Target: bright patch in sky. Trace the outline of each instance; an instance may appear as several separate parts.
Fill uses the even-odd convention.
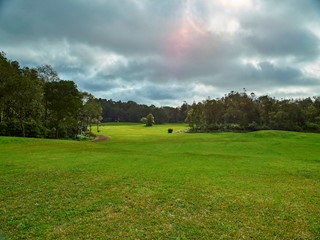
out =
[[[91,92],[98,97],[116,100],[130,100],[158,105],[197,101],[208,97],[215,98],[231,91],[240,91],[244,88],[258,94],[273,94],[272,97],[288,97],[320,95],[320,2],[316,0],[165,0],[158,1],[142,0],[93,0],[89,1],[69,0],[44,1],[40,0],[11,0],[2,2],[0,13],[0,50],[6,53],[8,58],[19,61],[22,65],[33,66],[51,64],[59,73],[62,78],[74,80],[81,90]]]
[[[253,1],[251,0],[219,0],[217,1],[221,4],[226,8],[248,8],[253,6]]]

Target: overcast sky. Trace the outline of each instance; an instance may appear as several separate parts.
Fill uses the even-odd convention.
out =
[[[97,97],[123,101],[132,100],[139,103],[178,106],[184,101],[190,102],[203,100],[209,96],[212,98],[221,97],[232,90],[240,91],[244,88],[259,95],[266,94],[279,98],[304,97],[320,96],[320,0],[91,0],[0,0],[0,51],[4,51],[9,59],[16,60],[23,66],[52,65],[58,72],[61,78],[75,81],[81,90],[90,92]]]

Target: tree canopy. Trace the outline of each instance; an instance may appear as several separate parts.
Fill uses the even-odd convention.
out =
[[[65,80],[61,80],[56,72],[51,66],[47,65],[33,69],[20,67],[18,62],[8,60],[3,52],[0,55],[0,135],[14,136],[33,137],[66,138],[75,138],[75,136],[92,123],[93,119],[100,122],[101,111],[101,107],[98,101],[91,95],[80,92],[73,81]],[[87,117],[87,121],[82,121],[84,116]]]
[[[124,102],[120,101],[116,101],[104,99],[99,99],[103,110],[102,116],[104,122],[140,122],[141,118],[147,116],[150,112],[156,120],[157,124],[168,123],[179,123],[184,122],[187,116],[187,112],[190,106],[185,102],[179,107],[171,107],[167,106],[161,107],[157,107],[153,105],[148,106],[143,104],[139,104],[133,101]]]
[[[45,65],[35,68],[21,67],[17,61],[8,60],[4,52],[0,52],[0,135],[30,137],[73,138],[90,128],[90,133],[92,124],[98,124],[101,120],[105,122],[115,121],[130,122],[139,122],[143,116],[146,125],[152,125],[155,119],[158,124],[165,123],[187,122],[193,131],[247,131],[263,129],[320,132],[320,97],[312,97],[297,99],[284,99],[278,100],[267,95],[258,97],[253,93],[247,94],[245,90],[241,92],[232,91],[223,97],[215,99],[209,99],[189,105],[185,102],[179,107],[157,107],[153,105],[148,106],[131,101],[125,102],[102,99],[96,99],[92,94],[79,91],[74,81],[60,79],[58,73],[49,65]]]
[[[233,91],[221,98],[211,100],[209,99],[192,105],[188,113],[187,121],[193,131],[214,131],[221,130],[225,131],[232,130],[247,131],[265,129],[320,132],[320,97],[307,98],[303,99],[285,99],[277,100],[266,95],[264,96],[256,97],[254,93],[248,94],[245,92],[235,92]]]

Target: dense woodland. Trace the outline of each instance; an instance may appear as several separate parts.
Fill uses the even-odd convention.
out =
[[[132,101],[125,102],[102,99],[97,99],[89,93],[79,91],[76,85],[73,81],[64,80],[60,79],[57,72],[50,66],[46,65],[35,68],[21,67],[17,61],[12,61],[7,59],[5,53],[0,53],[0,135],[7,136],[39,137],[52,138],[73,138],[80,137],[86,132],[91,132],[92,125],[98,124],[102,121],[107,122],[138,122],[144,117],[151,113],[156,118],[156,123],[175,122],[184,122],[186,118],[189,105],[185,103],[180,107],[176,108],[170,107],[164,107],[158,108],[153,105],[149,106],[136,103]]]
[[[248,94],[245,92],[235,92],[233,91],[221,98],[215,99],[208,99],[202,102],[194,103],[188,112],[187,121],[193,131],[250,131],[266,129],[298,131],[320,132],[320,97],[307,98],[303,99],[285,99],[277,100],[266,95],[264,96],[256,97],[254,93]]]
[[[187,103],[183,103],[180,107],[175,108],[166,106],[167,107],[157,107],[153,105],[149,106],[137,103],[133,101],[124,102],[102,99],[98,99],[103,109],[102,117],[104,122],[138,122],[144,117],[151,113],[154,117],[157,124],[168,123],[172,123],[185,122],[189,108],[190,107]]]
[[[56,71],[51,66],[46,65],[35,68],[21,67],[17,61],[7,60],[5,53],[1,52],[0,57],[0,135],[12,136],[58,138],[75,138],[91,131],[92,125],[102,122],[138,122],[149,114],[153,114],[156,124],[167,123],[187,122],[192,131],[250,131],[262,129],[320,132],[320,97],[316,97],[301,99],[283,99],[279,100],[266,96],[257,97],[254,93],[238,92],[233,91],[221,98],[215,99],[209,99],[189,105],[185,102],[179,107],[157,107],[153,105],[149,106],[137,103],[133,101],[124,102],[102,99],[97,99],[89,93],[79,91],[74,81],[60,79]]]
[[[42,66],[35,69],[26,67],[20,68],[18,61],[9,61],[3,51],[0,55],[0,135],[11,136],[34,137],[59,138],[74,138],[80,135],[94,124],[100,121],[102,109],[98,101],[89,93],[79,91],[76,85],[73,81],[61,80],[56,71],[47,65]]]

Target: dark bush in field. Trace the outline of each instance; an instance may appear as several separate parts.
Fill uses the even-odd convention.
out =
[[[173,129],[169,128],[168,131],[168,133],[172,133],[173,131]]]

